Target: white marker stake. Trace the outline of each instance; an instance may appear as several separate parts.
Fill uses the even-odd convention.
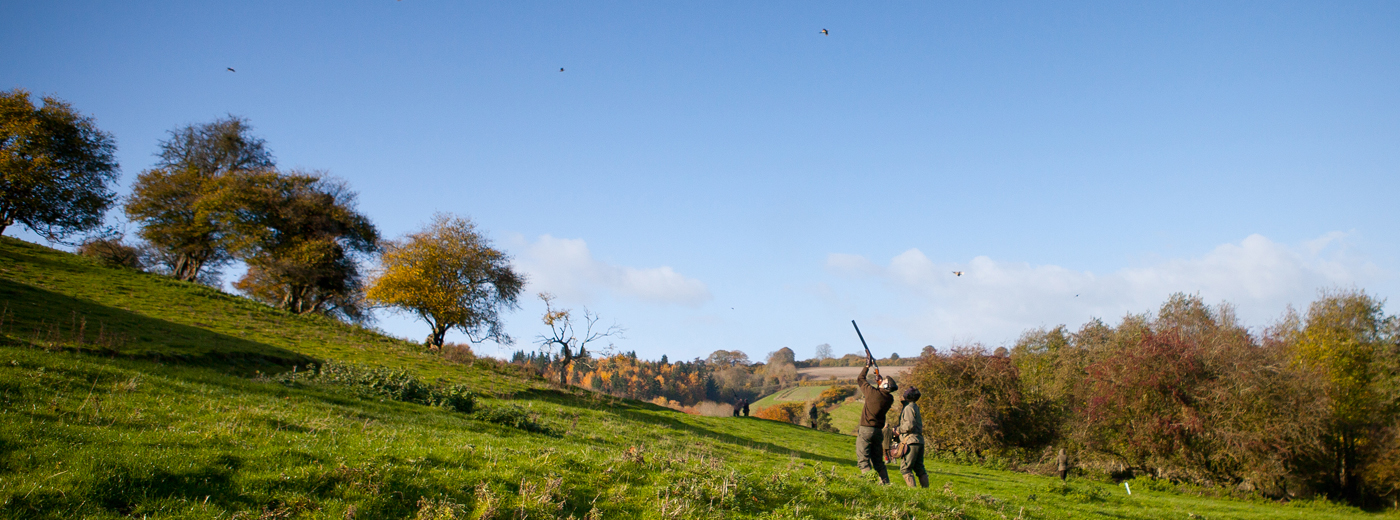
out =
[[[1131,495],[1131,489],[1128,482],[1124,482],[1124,485],[1128,495]]]

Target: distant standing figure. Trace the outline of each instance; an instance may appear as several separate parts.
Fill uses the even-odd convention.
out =
[[[929,484],[927,473],[924,464],[924,440],[922,434],[922,415],[917,403],[922,393],[916,388],[911,387],[904,392],[902,396],[903,406],[896,431],[900,437],[900,442],[907,447],[900,464],[900,471],[907,486],[914,487],[916,477],[920,487],[927,488]]]
[[[882,378],[877,382],[878,387],[871,385],[867,379],[867,375],[872,362],[868,358],[866,365],[858,377],[858,386],[864,398],[864,404],[858,425],[856,447],[858,468],[863,472],[873,468],[878,474],[883,485],[889,485],[889,480],[883,454],[878,453],[883,444],[882,430],[885,426],[885,416],[892,404],[894,399],[891,393],[897,389],[896,381],[888,377]]]
[[[1062,481],[1066,480],[1068,468],[1068,460],[1064,448],[1060,448],[1056,457],[1057,465],[1057,472]]]
[[[808,410],[809,426],[816,429],[819,416],[819,410],[815,403],[813,403]]]
[[[745,399],[741,401],[742,405],[742,412],[744,417],[748,417],[750,413],[750,406],[749,408],[750,403]]]
[[[736,401],[732,408],[732,416],[738,418],[736,417],[740,417],[741,406],[739,401]]]

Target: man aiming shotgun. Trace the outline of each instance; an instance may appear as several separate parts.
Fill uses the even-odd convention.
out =
[[[858,377],[858,387],[864,399],[864,404],[857,432],[857,463],[862,472],[872,468],[877,472],[883,485],[889,485],[889,480],[882,451],[885,417],[894,400],[892,393],[898,388],[893,378],[880,376],[878,366],[856,323],[851,320],[867,354],[867,364]],[[867,378],[871,366],[875,366],[876,385],[872,386]]]

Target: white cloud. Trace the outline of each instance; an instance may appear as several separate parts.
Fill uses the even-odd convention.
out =
[[[566,300],[584,302],[592,299],[598,292],[610,292],[649,302],[689,305],[698,305],[713,298],[703,282],[680,274],[668,266],[649,268],[638,268],[614,265],[594,259],[583,239],[565,239],[544,235],[532,243],[526,243],[514,264],[529,276],[530,291],[543,291],[553,293]]]
[[[1125,268],[1103,275],[1056,266],[994,260],[984,256],[965,262],[935,262],[918,249],[911,249],[892,258],[886,267],[856,255],[829,254],[826,267],[832,273],[859,279],[878,279],[883,287],[913,304],[914,308],[894,311],[886,318],[900,325],[912,340],[942,342],[958,339],[976,339],[994,344],[1012,340],[1028,328],[1065,324],[1075,328],[1094,316],[1111,323],[1126,314],[1155,310],[1172,293],[1198,294],[1208,303],[1230,302],[1248,325],[1264,325],[1276,318],[1289,304],[1304,306],[1315,298],[1318,288],[1360,285],[1380,279],[1383,274],[1373,264],[1348,253],[1345,233],[1332,233],[1294,247],[1278,243],[1256,234],[1235,243],[1224,244],[1197,258],[1163,260],[1150,265]]]

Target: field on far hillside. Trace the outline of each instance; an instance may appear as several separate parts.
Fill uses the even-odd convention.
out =
[[[863,367],[810,367],[797,369],[798,377],[805,380],[825,380],[833,378],[840,380],[854,380],[859,374]],[[888,367],[880,367],[881,375],[893,376],[897,379],[914,367],[911,366],[892,366]]]
[[[830,410],[831,423],[839,432],[849,435],[855,435],[864,401],[858,399],[848,402],[843,402]]]
[[[751,404],[751,411],[755,413],[759,410],[771,406],[780,402],[804,402],[812,400],[818,397],[820,393],[830,386],[794,386],[771,394]]]

